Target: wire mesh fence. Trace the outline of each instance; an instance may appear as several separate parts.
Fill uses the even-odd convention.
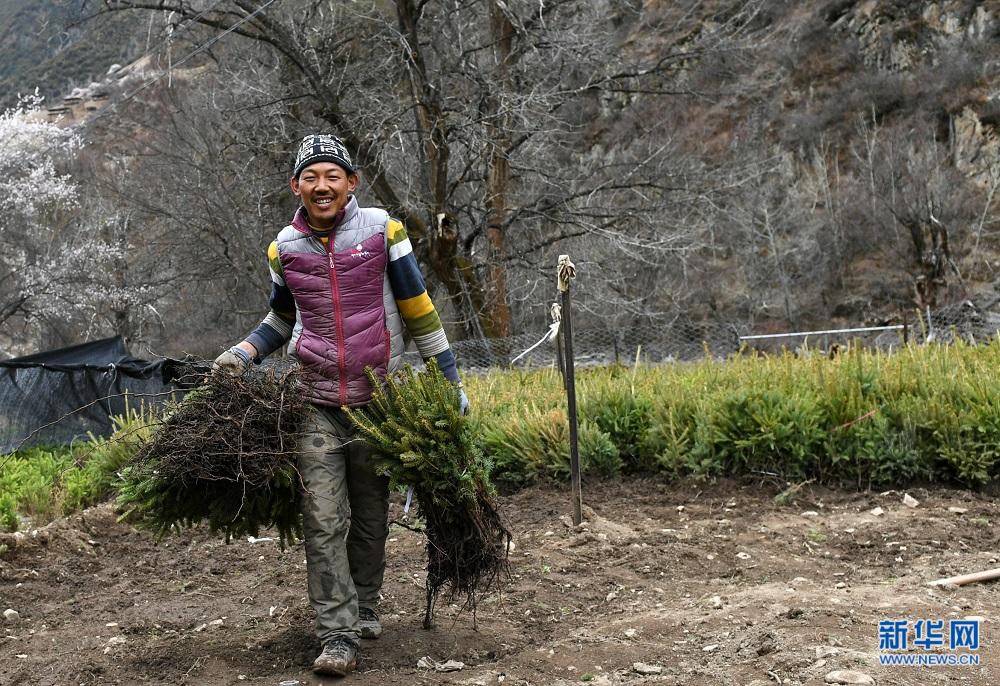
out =
[[[751,326],[722,322],[696,322],[679,317],[659,322],[649,322],[623,327],[575,327],[572,335],[575,367],[667,363],[709,358],[723,359],[744,349],[773,353],[805,347],[832,352],[836,347],[854,346],[891,351],[908,342],[918,343],[964,341],[971,344],[984,343],[999,334],[1000,315],[965,302],[951,306],[911,313],[909,317],[883,326],[830,328],[817,331],[775,332],[754,331]],[[0,370],[0,454],[22,445],[57,444],[92,435],[109,435],[112,415],[123,413],[126,400],[153,403],[164,401],[172,389],[184,387],[172,373],[158,371],[164,360],[130,374],[121,364],[53,365],[8,364]],[[547,330],[524,332],[507,338],[455,341],[453,346],[460,368],[466,373],[481,373],[498,368],[561,368],[561,342]],[[423,365],[416,351],[406,353],[406,360],[418,368]]]
[[[663,324],[647,323],[619,329],[601,328],[573,328],[574,359],[577,367],[600,366],[614,364],[655,363],[697,359],[709,356],[721,358],[739,350],[739,330],[731,324],[711,322],[701,323],[674,320]],[[559,366],[559,342],[547,331],[526,332],[505,338],[463,340],[451,343],[460,368],[472,372],[482,372],[494,368],[533,368]],[[406,361],[416,365],[420,364],[419,354],[412,351],[405,354]]]
[[[574,327],[573,340],[575,364],[579,367],[642,363],[662,363],[710,358],[722,359],[743,349],[773,354],[805,347],[829,351],[852,346],[891,351],[907,343],[952,342],[959,340],[974,344],[985,342],[998,334],[1000,327],[1000,314],[978,308],[970,301],[931,310],[915,311],[881,326],[861,326],[790,332],[774,331],[757,332],[749,325],[718,321],[698,322],[677,318],[659,322],[646,322],[626,327]],[[544,329],[503,338],[462,340],[451,343],[460,368],[471,373],[484,372],[494,368],[536,368],[561,366],[558,341]],[[423,364],[415,350],[404,355],[407,362],[417,366]]]
[[[613,364],[633,364],[637,358],[642,362],[655,363],[694,359],[709,355],[723,357],[737,350],[739,346],[739,336],[736,328],[727,324],[709,323],[673,322],[662,324],[647,323],[623,329],[588,328],[574,329],[573,336],[574,357],[577,366],[597,366]],[[533,368],[558,365],[557,340],[547,332],[527,332],[505,338],[456,341],[451,345],[461,368],[470,371],[483,371],[498,367]],[[407,361],[419,364],[419,355],[407,352]],[[538,345],[543,336],[549,338]]]

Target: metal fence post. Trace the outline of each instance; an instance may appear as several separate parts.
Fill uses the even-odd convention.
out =
[[[561,321],[561,304],[555,301],[550,308],[550,314],[553,324],[560,324],[557,330],[555,342],[556,346],[556,362],[560,375],[564,389],[566,388],[566,377],[565,366],[563,358],[563,345],[564,336]]]
[[[571,483],[573,506],[573,523],[578,526],[582,521],[582,493],[578,446],[578,434],[574,368],[575,367],[572,343],[571,307],[570,296],[570,280],[575,278],[575,267],[567,255],[560,255],[558,265],[558,285],[562,299],[562,323],[561,330],[564,334],[565,350],[566,390],[567,388],[571,474]]]

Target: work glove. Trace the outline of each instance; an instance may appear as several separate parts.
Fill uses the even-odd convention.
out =
[[[460,415],[464,416],[468,413],[470,405],[469,399],[465,392],[463,388],[459,387],[458,389],[460,410]]]
[[[214,360],[213,367],[213,371],[219,371],[229,373],[237,376],[242,375],[250,366],[251,362],[250,353],[237,346],[233,346],[221,354]]]

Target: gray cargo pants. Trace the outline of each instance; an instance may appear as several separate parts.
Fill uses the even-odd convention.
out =
[[[349,419],[337,408],[314,406],[306,422],[299,444],[298,465],[306,491],[303,500],[304,527],[309,599],[317,615],[317,635],[323,644],[336,637],[345,637],[358,642],[358,607],[375,608],[383,581],[385,566],[385,543],[388,532],[389,480],[375,473],[373,456],[369,447],[357,437]]]

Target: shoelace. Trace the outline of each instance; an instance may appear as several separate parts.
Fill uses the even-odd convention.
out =
[[[357,650],[357,646],[346,639],[335,639],[324,646],[323,654],[339,658],[346,658],[351,652]]]

